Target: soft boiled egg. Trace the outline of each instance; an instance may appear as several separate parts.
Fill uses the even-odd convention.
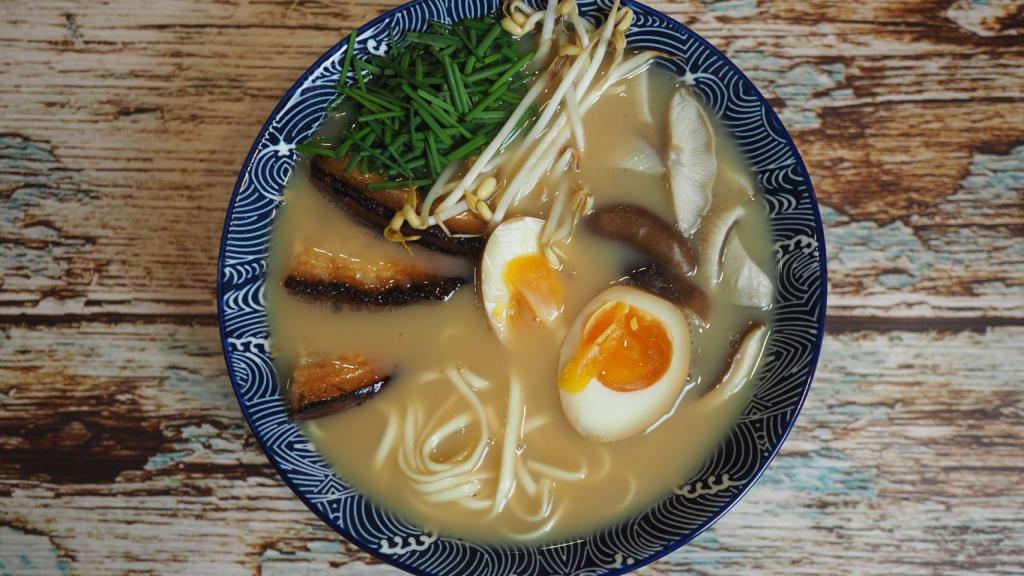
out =
[[[563,306],[562,289],[555,270],[551,268],[541,251],[540,235],[545,221],[531,217],[516,217],[503,222],[491,233],[484,251],[480,273],[482,298],[488,320],[500,339],[504,341],[510,334],[512,324],[521,319],[535,319],[546,325],[552,325],[561,313]]]
[[[639,434],[671,410],[681,391],[688,373],[691,349],[688,325],[682,312],[672,303],[639,289],[625,286],[614,286],[603,291],[583,309],[570,328],[561,350],[558,386],[563,409],[571,425],[584,436],[599,441],[615,441]]]

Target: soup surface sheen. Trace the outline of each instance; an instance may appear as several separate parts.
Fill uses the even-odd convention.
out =
[[[591,532],[654,504],[696,472],[747,404],[751,386],[709,407],[696,402],[723,367],[731,340],[752,322],[769,322],[766,310],[735,306],[718,285],[704,285],[711,302],[710,323],[702,324],[689,314],[692,351],[689,377],[673,410],[644,434],[605,444],[584,438],[567,421],[558,397],[559,354],[566,328],[590,300],[623,277],[642,260],[631,249],[597,236],[580,226],[567,249],[567,267],[558,273],[564,296],[563,320],[554,330],[534,322],[517,322],[516,337],[504,345],[493,332],[482,309],[477,285],[468,281],[449,301],[380,309],[336,309],[295,299],[282,286],[293,250],[310,247],[368,262],[414,262],[440,273],[476,278],[476,262],[411,246],[411,252],[383,240],[378,231],[362,225],[315,190],[308,181],[306,163],[300,163],[290,179],[274,232],[267,298],[279,374],[289,375],[299,359],[311,355],[332,359],[341,354],[363,354],[372,364],[393,369],[393,378],[380,395],[355,408],[304,424],[310,440],[347,481],[382,507],[427,529],[479,542],[555,541]],[[467,401],[443,378],[432,377],[442,366],[463,365],[492,383],[476,393],[491,420],[504,421],[511,369],[521,376],[526,427],[517,447],[518,457],[582,474],[583,479],[552,482],[550,510],[538,510],[538,497],[517,486],[505,511],[493,516],[490,509],[471,510],[454,503],[431,503],[413,488],[393,456],[376,465],[374,458],[390,418],[401,418],[412,406],[422,419],[443,421],[467,410]],[[668,138],[665,116],[678,79],[656,66],[624,83],[626,88],[602,99],[583,116],[588,144],[581,159],[582,178],[593,192],[595,208],[624,203],[640,205],[671,221],[673,212],[666,176],[640,173],[619,167],[643,140],[662,150]],[[725,131],[716,126],[718,171],[708,221],[746,201],[748,215],[737,224],[740,240],[760,268],[771,272],[770,237],[761,203],[747,199],[753,185],[747,167]],[[479,431],[468,426],[435,447],[433,457],[457,456],[473,443]],[[500,464],[499,438],[492,438],[480,471],[496,471]],[[513,212],[544,217],[541,201],[516,206]],[[691,240],[699,254],[707,240],[703,228]],[[495,491],[496,473],[482,481],[480,491]],[[557,189],[560,175],[552,173],[540,185]],[[649,94],[652,122],[645,120],[643,94]]]

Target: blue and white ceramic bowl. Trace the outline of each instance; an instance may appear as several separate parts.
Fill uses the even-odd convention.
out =
[[[412,573],[438,575],[573,575],[622,574],[659,558],[694,538],[730,509],[753,484],[773,458],[792,427],[809,388],[823,336],[826,294],[825,251],[821,221],[809,176],[790,137],[765,99],[735,65],[697,34],[672,19],[641,4],[626,0],[637,16],[627,36],[630,47],[656,49],[679,57],[672,66],[681,79],[700,93],[742,149],[760,183],[770,220],[779,277],[774,324],[756,391],[735,427],[707,463],[660,503],[626,521],[584,538],[554,546],[492,546],[439,537],[406,523],[375,506],[336,475],[287,416],[270,353],[264,291],[271,226],[296,158],[293,145],[312,135],[332,97],[346,48],[343,41],[329,50],[299,78],[272,113],[246,159],[228,209],[221,246],[218,285],[220,327],[228,369],[242,412],[270,461],[298,497],[329,526],[371,554]],[[451,22],[496,11],[499,0],[417,0],[385,14],[359,29],[355,51],[361,56],[387,51],[388,29],[401,33],[425,28],[429,19]],[[609,10],[610,0],[580,0],[580,12],[592,21]]]

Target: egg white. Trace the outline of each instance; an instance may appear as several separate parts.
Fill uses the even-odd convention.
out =
[[[487,317],[498,338],[504,341],[509,335],[509,321],[508,312],[511,300],[511,293],[504,279],[504,272],[510,261],[518,257],[533,254],[540,254],[539,240],[544,221],[538,218],[528,217],[516,217],[502,222],[490,235],[483,254],[480,275],[482,300]]]
[[[593,313],[608,302],[623,302],[658,320],[665,330],[671,342],[672,354],[668,369],[656,382],[641,390],[621,392],[608,388],[596,378],[592,379],[584,389],[578,392],[568,392],[559,388],[562,407],[571,425],[583,436],[598,441],[618,441],[641,433],[671,409],[683,389],[689,368],[691,347],[688,324],[679,308],[663,299],[641,290],[625,286],[615,286],[605,290],[591,301],[576,318],[562,346],[560,358],[560,372],[579,351],[583,328]]]

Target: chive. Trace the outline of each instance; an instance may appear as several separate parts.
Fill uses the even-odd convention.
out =
[[[441,128],[430,114],[430,110],[417,101],[413,101],[412,105],[419,115],[428,126],[430,129],[430,133],[438,134],[442,139],[445,146],[450,145],[450,140],[441,133]]]
[[[482,111],[477,113],[475,117],[476,120],[485,120],[504,119],[508,117],[508,113],[504,111]]]
[[[537,109],[531,104],[524,113],[519,118],[513,131],[513,134],[515,134],[522,130],[525,125],[529,122],[529,120],[537,114]]]
[[[455,81],[457,90],[456,97],[461,100],[464,113],[469,111],[471,107],[471,102],[464,85],[461,74],[457,66],[451,65],[452,71]]]
[[[456,27],[454,30],[456,34],[462,42],[465,47],[470,51],[472,55],[477,56],[479,55],[476,50],[475,46],[466,35],[460,27]]]
[[[360,155],[352,154],[348,163],[345,168],[344,173],[346,174],[350,174],[360,159]]]
[[[428,158],[430,163],[430,167],[432,174],[436,177],[441,171],[439,158],[433,136],[433,133],[428,132],[426,135],[427,149]]]
[[[502,30],[500,24],[494,24],[481,41],[478,47],[480,54],[486,54],[488,49]]]
[[[364,96],[364,93],[353,90],[348,91],[349,96],[368,109],[372,112],[381,112],[385,110]]]
[[[506,93],[507,89],[507,85],[501,85],[476,105],[465,117],[466,120],[472,120],[480,113],[493,103],[496,100]]]
[[[418,158],[419,159],[423,158],[423,154],[422,150],[417,152],[415,149],[402,156],[403,161],[408,165],[415,162]],[[420,146],[424,146],[425,138],[421,138],[418,142],[419,142]]]
[[[405,163],[397,153],[389,146],[386,149],[396,161],[406,175],[411,176],[411,171]]]
[[[335,158],[339,159],[343,158],[348,151],[354,143],[354,142],[351,138],[347,138],[342,144],[335,152]]]
[[[403,133],[395,137],[393,141],[391,146],[397,150],[401,150],[401,149],[409,139],[409,134]]]
[[[511,65],[504,74],[503,74],[492,84],[490,89],[492,90],[508,81],[515,73],[519,71],[531,61],[534,55],[532,51],[522,56]]]
[[[441,34],[431,33],[421,33],[411,32],[406,34],[406,38],[414,42],[438,48],[444,48],[457,45],[459,41],[453,38],[448,37]]]
[[[514,105],[518,104],[522,97],[509,92],[505,92],[507,93],[502,94],[499,100],[506,103]]]
[[[530,75],[523,69],[531,57],[519,51],[517,41],[503,32],[496,17],[464,20],[451,25],[431,20],[426,29],[397,37],[394,28],[387,31],[388,53],[382,56],[369,53],[360,58],[356,52],[358,29],[350,36],[336,93],[329,105],[348,125],[335,149],[314,139],[304,142],[298,153],[325,155],[342,159],[349,171],[357,169],[380,174],[390,181],[403,183],[435,177],[446,164],[480,153],[481,147],[496,136],[502,123],[509,119],[511,109],[521,101]],[[522,115],[514,121],[522,127],[532,116]]]
[[[360,151],[364,159],[372,157],[378,160],[396,172],[405,173],[406,171],[386,157],[372,148],[372,139],[368,143],[358,142],[355,143],[364,150]]]
[[[480,135],[470,140],[458,148],[447,155],[448,162],[468,156],[477,149],[481,147],[489,140],[486,136]]]
[[[376,182],[370,183],[366,186],[368,190],[377,190],[392,189],[406,187],[411,187],[424,186],[432,182],[428,179],[419,179],[415,180],[409,180],[387,181]]]
[[[485,17],[480,19],[471,19],[463,20],[460,24],[473,31],[482,32],[488,31],[490,27],[489,22],[493,21],[493,18]]]
[[[356,62],[360,69],[366,70],[374,74],[381,74],[383,69],[366,61],[360,59],[356,59]]]
[[[425,165],[427,161],[421,156],[418,156],[414,159],[405,163],[411,169],[415,169]]]
[[[479,70],[467,76],[467,80],[472,83],[495,76],[502,73],[508,69],[508,63],[500,63],[500,64]]]
[[[404,103],[400,100],[387,93],[374,89],[366,89],[366,94],[374,99],[374,101],[392,109],[400,110],[404,107]]]
[[[356,39],[358,32],[358,27],[350,33],[348,40],[348,44],[345,56],[337,84],[337,88],[342,88],[347,85],[347,79],[356,45]]]
[[[419,95],[406,85],[402,85],[401,90],[411,97],[413,107],[423,116],[425,110],[425,115],[435,118],[439,121],[450,126],[457,126],[457,122],[442,110],[428,107],[420,98]],[[417,105],[424,110],[422,112],[417,106]]]
[[[403,111],[389,111],[385,112],[382,112],[364,115],[359,116],[359,121],[362,122],[373,120],[384,119],[398,117],[403,115]]]
[[[458,90],[456,86],[450,59],[446,56],[442,54],[441,59],[444,66],[445,75],[447,80],[448,87],[452,95],[456,110],[460,113],[464,113],[467,111],[462,107],[462,103],[458,95]]]
[[[483,58],[482,64],[488,65],[500,59],[504,56],[500,51],[491,54]]]
[[[357,57],[353,62],[353,68],[355,72],[357,81],[361,89],[365,89],[365,79],[362,73],[361,62]]]
[[[415,91],[419,96],[432,103],[442,108],[449,113],[455,113],[455,109],[447,102],[430,94],[430,93],[422,89]]]
[[[403,108],[392,101],[387,101],[392,97],[388,96],[383,96],[383,98],[379,92],[370,93],[370,91],[356,88],[348,91],[351,94],[360,96],[366,100],[372,102],[373,105],[381,108],[385,108],[389,110],[399,111]]]
[[[377,138],[379,134],[372,124],[363,130],[369,130],[369,133],[365,134],[366,138],[365,140],[360,139],[356,139],[356,143],[362,147],[368,152],[373,149],[370,147],[373,145]]]
[[[333,149],[306,143],[297,143],[294,147],[296,152],[302,154],[310,154],[334,158],[335,156],[335,151]]]

